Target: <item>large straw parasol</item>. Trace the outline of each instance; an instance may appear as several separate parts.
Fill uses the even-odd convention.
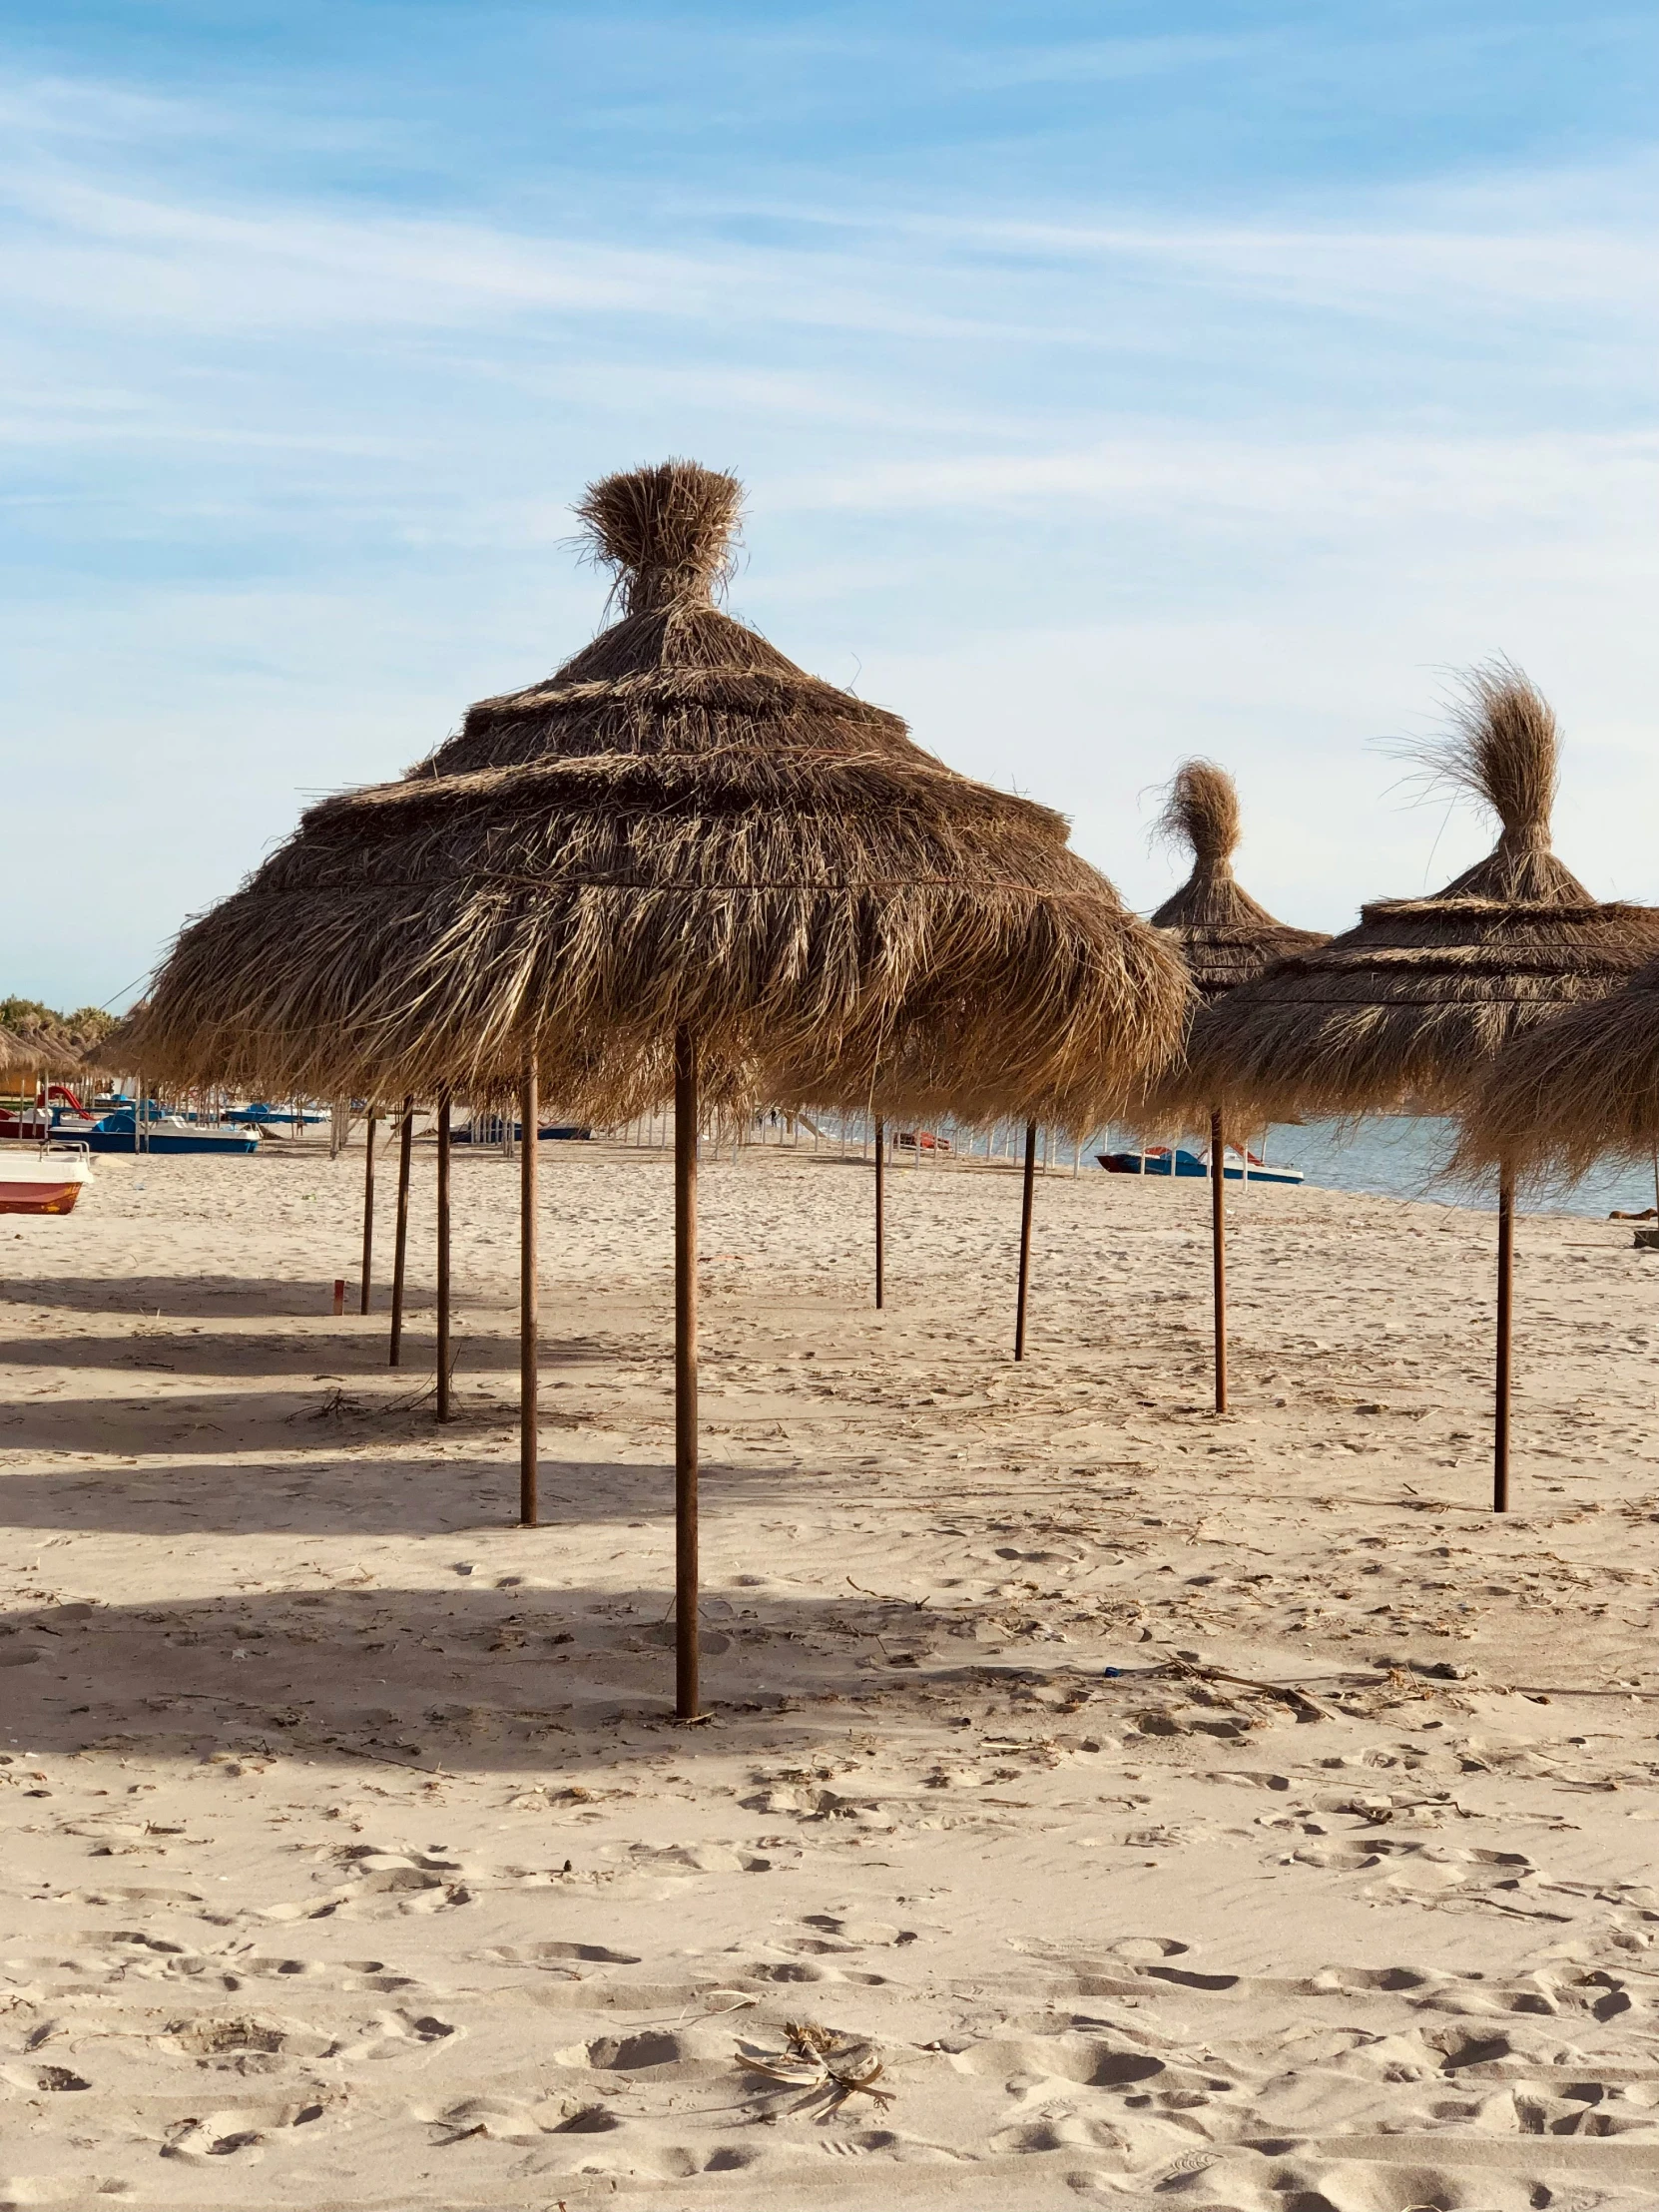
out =
[[[695,1169],[699,1116],[709,1107],[840,1105],[923,1113],[945,1103],[971,1118],[1041,1104],[1050,1119],[1082,1124],[1107,1111],[1178,1042],[1188,988],[1177,958],[1069,847],[1057,814],[958,777],[911,743],[902,720],[810,677],[714,602],[731,566],[742,491],[735,478],[678,461],[601,480],[580,503],[593,557],[613,572],[620,618],[544,684],[474,706],[460,732],[402,780],[326,800],[237,893],[185,930],[157,983],[146,1031],[155,1068],[189,1080],[254,1078],[311,1095],[520,1097],[523,1191],[521,1511],[535,1518],[534,1201],[538,1096],[591,1122],[620,1122],[673,1094],[676,1109],[677,1462],[680,1711],[696,1712]]]
[[[1476,667],[1464,678],[1446,737],[1424,758],[1436,777],[1485,801],[1501,823],[1495,850],[1433,896],[1376,901],[1363,907],[1359,925],[1206,1006],[1194,1022],[1179,1088],[1190,1110],[1217,1104],[1235,1127],[1300,1116],[1352,1117],[1375,1111],[1457,1113],[1501,1047],[1582,1002],[1603,998],[1659,948],[1659,914],[1649,908],[1596,902],[1550,849],[1549,821],[1557,781],[1558,737],[1552,709],[1518,669],[1502,660]],[[1508,1414],[1514,1173],[1505,1160],[1500,1162],[1494,1506],[1508,1503]]]
[[[1193,866],[1185,882],[1151,917],[1153,925],[1175,937],[1196,987],[1200,1007],[1258,978],[1283,958],[1328,943],[1329,935],[1282,923],[1244,889],[1235,876],[1233,858],[1241,838],[1240,811],[1234,778],[1213,762],[1194,758],[1181,765],[1171,783],[1157,828],[1165,841],[1191,850]],[[1219,1414],[1228,1408],[1226,1302],[1225,1185],[1226,1129],[1223,1112],[1212,1103],[1209,1114],[1212,1233],[1215,1407]],[[1178,1064],[1170,1079],[1177,1096],[1184,1086],[1185,1071]]]
[[[1606,1154],[1647,1165],[1659,1161],[1659,958],[1641,968],[1614,994],[1565,1012],[1541,1034],[1499,1051],[1472,1093],[1465,1110],[1455,1166],[1470,1173],[1506,1160],[1519,1176],[1541,1180],[1557,1175],[1576,1181]]]

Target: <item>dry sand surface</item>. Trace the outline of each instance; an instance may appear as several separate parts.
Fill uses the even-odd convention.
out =
[[[383,1318],[329,1317],[331,1279],[353,1274],[360,1157],[106,1161],[72,1219],[5,1222],[4,1566],[0,1971],[0,2205],[417,2208],[1123,2206],[1355,2212],[1659,2204],[1656,1558],[1655,1269],[1615,1226],[1528,1219],[1518,1260],[1517,1511],[1494,1523],[1486,1496],[1492,1222],[1474,1214],[1309,1191],[1253,1190],[1234,1205],[1236,1415],[1207,1414],[1205,1188],[1059,1174],[1039,1188],[1031,1358],[1010,1364],[1017,1180],[973,1168],[893,1173],[887,1315],[869,1307],[870,1170],[806,1152],[714,1159],[704,1170],[707,1724],[671,1721],[670,1170],[660,1153],[545,1146],[544,1527],[516,1529],[514,1168],[457,1158],[458,1419],[438,1432],[429,1402],[431,1152],[419,1156],[410,1368],[386,1371]]]

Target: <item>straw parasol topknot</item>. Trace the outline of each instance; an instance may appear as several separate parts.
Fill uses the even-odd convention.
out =
[[[1495,854],[1456,886],[1486,895],[1522,899],[1557,895],[1567,874],[1550,854],[1550,822],[1558,785],[1559,734],[1553,709],[1520,668],[1499,656],[1461,671],[1448,704],[1447,726],[1439,738],[1413,751],[1429,787],[1473,796],[1491,809],[1503,830]]]
[[[1201,998],[1207,1000],[1255,979],[1276,961],[1327,941],[1322,934],[1284,925],[1242,887],[1234,873],[1231,858],[1241,839],[1241,812],[1233,776],[1213,761],[1193,757],[1180,766],[1170,784],[1153,833],[1163,842],[1189,847],[1194,859],[1188,878],[1151,916],[1154,926],[1175,936]],[[1148,1101],[1156,1115],[1166,1101],[1162,1089]],[[1179,1066],[1166,1072],[1179,1085]]]
[[[711,603],[733,573],[744,488],[735,476],[674,457],[664,463],[609,475],[591,484],[575,507],[589,543],[589,558],[615,573],[613,591],[625,615],[648,613],[686,602]]]
[[[1155,828],[1157,837],[1168,844],[1186,844],[1201,867],[1219,868],[1229,862],[1241,839],[1241,819],[1236,787],[1230,774],[1215,763],[1196,757],[1182,764],[1172,781]]]

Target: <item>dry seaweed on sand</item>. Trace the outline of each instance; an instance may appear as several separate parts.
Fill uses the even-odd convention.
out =
[[[1549,813],[1557,776],[1558,741],[1551,709],[1520,671],[1503,661],[1469,671],[1445,735],[1422,756],[1429,778],[1477,793],[1498,820],[1500,835],[1491,853],[1431,896],[1369,902],[1357,926],[1320,946],[1291,954],[1257,980],[1204,1006],[1192,1023],[1185,1062],[1164,1085],[1195,1113],[1220,1103],[1234,1127],[1315,1114],[1339,1118],[1376,1110],[1456,1111],[1502,1046],[1586,1001],[1604,998],[1659,949],[1659,912],[1637,905],[1597,902],[1551,850]]]
[[[613,572],[619,617],[545,682],[474,705],[459,732],[399,781],[326,799],[234,895],[184,929],[158,981],[143,1030],[147,1069],[176,1081],[253,1080],[280,1095],[501,1094],[534,1059],[544,1099],[596,1124],[628,1119],[672,1093],[675,1032],[695,1035],[709,1110],[759,1101],[984,1117],[1011,1111],[1083,1128],[1103,1118],[1178,1046],[1189,988],[1175,953],[1069,845],[1063,818],[958,775],[913,744],[901,719],[809,675],[717,604],[739,510],[736,480],[679,460],[603,480],[581,502],[593,559]]]
[[[738,2061],[745,2071],[760,2075],[802,2095],[791,2108],[798,2111],[817,2108],[820,2118],[835,2113],[855,2094],[865,2095],[883,2108],[892,2101],[893,2092],[876,2086],[884,2068],[872,2045],[864,2039],[849,2037],[811,2021],[785,2021],[786,2049],[770,2052],[741,2042],[736,2048]]]

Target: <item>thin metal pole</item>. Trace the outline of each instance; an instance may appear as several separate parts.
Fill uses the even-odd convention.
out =
[[[436,1100],[438,1123],[437,1134],[436,1315],[436,1418],[442,1423],[450,1419],[450,1181],[451,1153],[449,1088],[440,1085]]]
[[[884,1216],[885,1194],[885,1126],[883,1120],[877,1119],[874,1124],[875,1142],[875,1241],[874,1264],[874,1302],[878,1311],[884,1307]]]
[[[1225,1178],[1225,1150],[1222,1114],[1217,1109],[1211,1115],[1212,1238],[1213,1254],[1215,1408],[1218,1414],[1228,1411]]]
[[[408,1211],[413,1127],[413,1098],[407,1095],[403,1100],[402,1121],[400,1132],[394,1240],[394,1256],[389,1351],[389,1366],[400,1367],[406,1261]]]
[[[538,1298],[537,1250],[538,1086],[534,1061],[527,1065],[521,1085],[520,1187],[521,1215],[520,1358],[520,1521],[527,1527],[538,1523],[537,1481],[539,1448]]]
[[[365,1316],[370,1312],[371,1293],[375,1181],[375,1136],[377,1117],[371,1105],[367,1116],[365,1142],[365,1173],[362,1228],[362,1261],[359,1311]]]
[[[1014,1359],[1018,1362],[1024,1359],[1037,1130],[1037,1122],[1031,1121],[1026,1124]]]
[[[1513,1168],[1506,1162],[1501,1168],[1498,1223],[1496,1356],[1494,1427],[1493,1511],[1507,1511],[1509,1504],[1509,1452],[1514,1202]]]
[[[696,1040],[682,1025],[675,1039],[676,1586],[676,1710],[679,1720],[696,1720],[700,1713],[699,1655],[697,1258],[698,1059]]]

